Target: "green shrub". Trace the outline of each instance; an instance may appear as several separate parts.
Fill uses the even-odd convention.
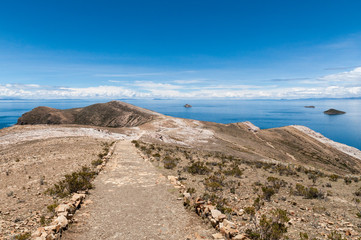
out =
[[[286,166],[279,164],[277,165],[276,165],[275,169],[279,174],[280,175],[287,175],[285,176],[293,175],[297,175],[297,173],[294,169],[289,166]]]
[[[196,193],[196,192],[195,188],[187,188],[187,191],[186,192],[190,193],[188,194],[192,194]]]
[[[352,178],[350,177],[345,177],[344,180],[345,184],[348,185],[352,183]]]
[[[348,240],[345,238],[343,238],[341,234],[336,232],[337,231],[334,231],[332,232],[327,236],[329,240]]]
[[[163,160],[164,168],[168,169],[172,169],[176,167],[177,165],[177,160],[172,158],[168,156],[166,156]]]
[[[93,171],[92,171],[87,167],[83,166],[81,170],[74,172],[70,174],[65,175],[65,179],[60,181],[46,191],[46,193],[48,193],[51,195],[55,195],[59,197],[65,197],[72,193],[73,193],[84,190],[91,189],[93,186],[91,182],[91,181],[94,177],[97,174]]]
[[[140,146],[139,142],[135,140],[133,140],[130,142],[134,144],[136,148],[139,148]]]
[[[340,175],[333,174],[329,176],[329,180],[335,182],[338,180],[339,176]]]
[[[101,159],[96,159],[98,160],[93,160],[91,163],[93,167],[95,167],[102,164],[103,162],[103,160]]]
[[[270,186],[271,185],[276,191],[277,193],[278,191],[281,187],[285,187],[287,184],[284,180],[278,179],[280,178],[270,176],[270,177],[267,178],[267,180]]]
[[[243,172],[239,167],[237,164],[233,164],[230,168],[224,171],[224,174],[230,176],[232,176],[240,178],[242,176]]]
[[[204,184],[207,190],[214,191],[221,191],[225,184],[223,181],[224,181],[224,177],[223,176],[219,176],[213,175],[205,179]]]
[[[277,209],[272,212],[272,216],[270,217],[265,216],[267,215],[262,215],[259,221],[259,223],[255,224],[255,228],[253,229],[247,229],[246,232],[248,238],[256,240],[274,240],[283,239],[284,235],[287,231],[286,222],[287,224],[289,220],[288,216],[287,211],[281,209]]]
[[[309,188],[304,186],[300,184],[296,184],[296,190],[291,192],[295,195],[302,196],[303,196],[308,199],[312,199],[323,198],[324,196],[324,194],[320,192],[317,188],[311,187]]]
[[[152,155],[154,158],[158,158],[158,159],[162,156],[158,153],[156,153]]]
[[[245,213],[251,215],[255,215],[255,207],[251,206],[253,207],[246,207],[243,209]]]
[[[56,212],[55,211],[55,209],[59,204],[56,202],[54,202],[54,203],[47,206],[48,211],[52,213]]]
[[[361,187],[355,191],[354,194],[357,196],[361,196]]]
[[[42,215],[40,219],[40,222],[41,226],[45,226],[46,224],[46,219],[44,215]]]
[[[196,174],[203,175],[207,175],[211,170],[202,162],[198,161],[191,164],[191,165],[187,167],[187,171],[192,174],[194,175]]]
[[[20,234],[15,236],[15,239],[18,240],[25,240],[30,239],[31,235],[32,234],[28,232],[26,233]]]
[[[267,200],[265,201],[270,201],[271,198],[276,192],[274,188],[269,186],[264,186],[260,189],[262,189],[263,195],[262,194],[263,199]]]
[[[308,234],[306,233],[304,233],[300,232],[299,236],[300,234],[300,240],[309,240]],[[320,240],[316,238],[312,238],[312,239],[309,239],[311,240]]]

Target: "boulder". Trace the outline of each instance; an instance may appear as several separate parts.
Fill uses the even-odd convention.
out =
[[[56,231],[59,232],[61,228],[62,229],[67,227],[69,222],[68,221],[66,217],[62,215],[58,216],[52,223],[52,225],[56,225],[57,227],[56,226]]]
[[[66,213],[70,211],[70,206],[67,204],[62,204],[58,205],[55,209],[55,212],[58,214],[62,213]]]
[[[219,211],[220,210],[214,209],[212,211],[211,209],[211,214],[214,219],[218,220],[218,217],[223,214]]]

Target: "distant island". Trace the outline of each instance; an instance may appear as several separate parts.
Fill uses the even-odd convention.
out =
[[[306,108],[315,108],[315,106],[303,106]]]
[[[187,108],[191,108],[192,106],[188,104],[185,104],[184,107]]]
[[[334,109],[330,109],[326,111],[324,111],[324,114],[331,115],[339,115],[347,113],[346,112]]]

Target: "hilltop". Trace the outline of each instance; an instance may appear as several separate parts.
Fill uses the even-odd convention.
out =
[[[44,107],[36,108],[20,118],[16,126],[0,130],[0,178],[1,203],[0,214],[3,227],[1,234],[7,237],[31,231],[60,215],[50,206],[69,201],[70,197],[61,192],[57,196],[43,193],[60,182],[65,176],[79,170],[84,165],[97,171],[104,168],[104,173],[95,178],[95,189],[90,191],[89,199],[95,202],[74,215],[74,223],[64,235],[65,239],[96,238],[94,234],[111,237],[113,229],[127,229],[128,239],[154,235],[159,230],[159,239],[214,239],[222,238],[243,239],[261,239],[256,236],[264,230],[260,224],[261,217],[270,224],[275,219],[279,219],[279,240],[286,236],[292,239],[299,239],[300,234],[306,233],[310,238],[324,239],[332,233],[336,237],[340,234],[347,239],[359,239],[361,226],[359,206],[361,199],[360,177],[361,173],[361,152],[354,148],[332,141],[304,126],[291,126],[269,129],[260,129],[249,122],[223,124],[170,117],[117,101],[77,109],[61,110]],[[131,217],[149,213],[138,211],[148,205],[152,214],[144,215],[149,221],[131,223]],[[123,212],[106,210],[106,216],[103,211],[110,201],[124,205]],[[192,214],[197,213],[209,226],[213,226],[221,235],[215,234],[200,222],[194,219]],[[177,204],[168,202],[171,198],[182,199],[189,212],[182,212]],[[168,189],[164,182],[168,178],[175,185],[175,191]],[[114,226],[108,227],[102,226],[110,219],[114,219]],[[46,228],[48,232],[62,234],[62,231]],[[153,195],[159,195],[164,203],[159,203]],[[119,216],[128,216],[127,222],[120,221]],[[165,232],[178,232],[171,238]],[[158,219],[157,212],[169,220]],[[131,227],[147,229],[142,233]],[[102,233],[90,229],[105,229]],[[85,217],[89,211],[92,221]],[[142,195],[143,199],[135,198],[138,193]],[[156,221],[162,221],[163,226],[158,226]],[[187,236],[180,234],[183,229]],[[108,158],[103,160],[106,151]],[[282,214],[274,218],[273,214]],[[193,228],[198,232],[192,233]]]
[[[17,125],[50,124],[70,124],[87,125],[109,127],[132,127],[140,125],[150,121],[161,114],[137,107],[133,105],[118,101],[110,101],[112,102],[104,103],[94,104],[87,107],[62,110],[46,107],[38,107],[22,115],[18,120]]]

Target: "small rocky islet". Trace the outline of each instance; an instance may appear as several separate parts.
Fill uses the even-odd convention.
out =
[[[330,108],[332,109],[329,109],[325,111],[324,110],[324,114],[331,115],[341,115],[346,113],[346,112],[334,109]]]

